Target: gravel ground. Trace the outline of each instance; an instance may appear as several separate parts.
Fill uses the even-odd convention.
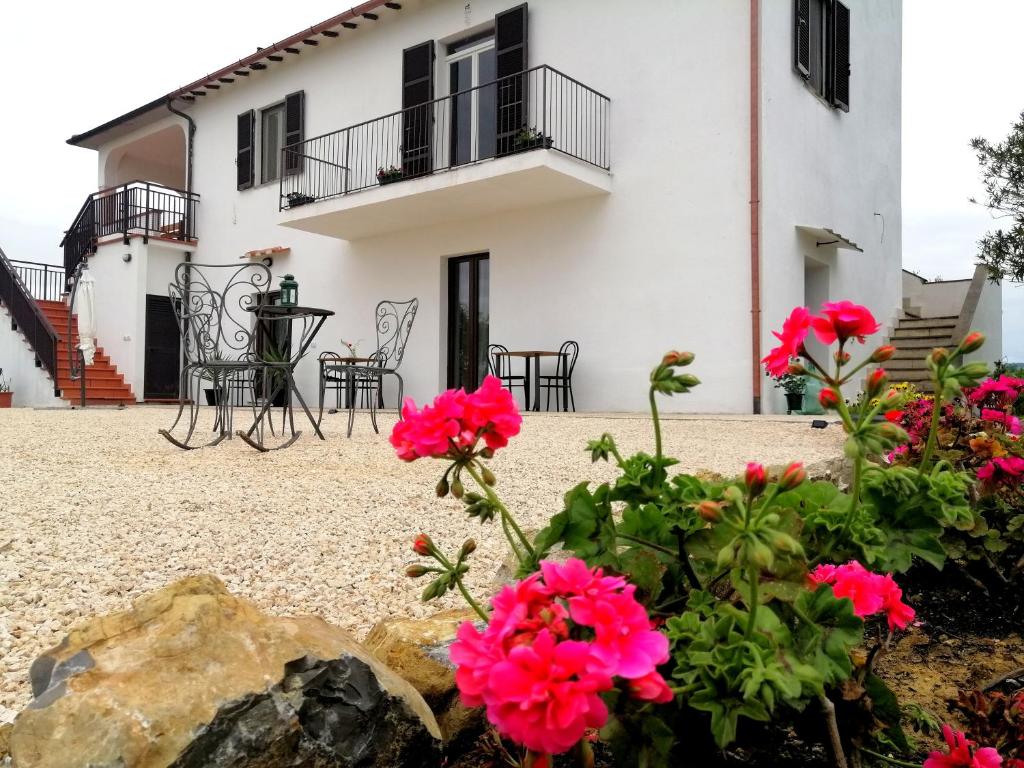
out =
[[[188,574],[211,571],[233,590],[276,614],[314,612],[362,637],[379,618],[391,615],[422,616],[437,610],[417,602],[421,584],[403,576],[403,566],[415,560],[408,546],[415,533],[426,530],[449,553],[471,534],[479,543],[468,585],[482,594],[504,556],[500,530],[467,519],[454,499],[438,500],[433,490],[444,465],[424,460],[408,465],[396,459],[386,440],[394,416],[383,415],[380,437],[373,434],[365,414],[359,414],[353,439],[344,438],[344,415],[325,416],[326,443],[311,438],[308,429],[291,449],[260,455],[236,439],[212,448],[183,453],[157,435],[157,428],[169,425],[174,412],[164,407],[138,407],[125,410],[90,409],[85,411],[11,409],[0,413],[0,721],[7,720],[30,699],[26,671],[32,659],[83,617],[125,608],[132,598]],[[539,528],[559,507],[562,493],[583,478],[600,481],[613,477],[609,465],[591,465],[584,443],[607,430],[615,435],[623,453],[653,449],[649,420],[632,416],[539,414],[527,416],[520,436],[492,462],[501,495],[526,528]],[[681,471],[739,472],[750,458],[776,464],[795,459],[811,462],[839,455],[843,435],[836,427],[812,431],[804,421],[747,417],[669,418],[664,426],[665,452],[681,459]]]

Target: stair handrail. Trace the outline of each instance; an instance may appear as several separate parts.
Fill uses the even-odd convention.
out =
[[[979,264],[976,268],[959,314],[957,323],[953,331],[951,340],[954,345],[959,344],[970,331],[974,321],[974,317],[983,291],[990,274],[986,266]]]
[[[14,266],[0,247],[0,298],[7,307],[12,316],[12,327],[16,329],[20,325],[22,333],[32,348],[40,365],[48,370],[54,382],[55,396],[59,396],[59,384],[57,358],[58,338],[56,331],[40,307],[31,295]]]
[[[83,260],[76,265],[72,280],[68,303],[68,322],[67,329],[69,372],[71,381],[79,381],[80,397],[80,407],[86,407],[86,367],[84,357],[84,352],[81,348],[81,338],[76,349],[72,344],[74,316],[74,304],[83,270],[87,265],[87,261]]]

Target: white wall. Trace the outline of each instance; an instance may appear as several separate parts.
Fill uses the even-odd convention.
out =
[[[11,317],[5,306],[0,306],[0,366],[4,380],[10,385],[12,393],[12,406],[17,407],[64,407],[68,404],[54,395],[54,383],[44,369],[35,367],[35,355],[25,338],[20,331],[11,329]]]
[[[649,370],[669,347],[693,350],[703,386],[666,404],[669,409],[734,412],[750,411],[749,4],[743,0],[652,0],[640,10],[605,0],[534,0],[530,5],[529,65],[549,64],[610,97],[612,192],[605,197],[536,207],[465,222],[346,242],[279,227],[277,182],[240,192],[235,189],[236,116],[273,104],[300,88],[306,95],[306,137],[312,137],[400,109],[401,49],[432,39],[438,42],[478,30],[514,0],[405,0],[400,10],[283,61],[198,100],[189,110],[196,121],[194,190],[200,194],[198,262],[235,261],[244,251],[278,245],[291,247],[290,255],[275,258],[274,275],[296,274],[302,303],[335,309],[314,352],[340,346],[339,338],[373,338],[372,310],[378,299],[420,297],[421,306],[405,361],[407,392],[421,401],[445,386],[445,258],[482,251],[491,253],[491,340],[512,347],[553,348],[569,337],[582,345],[575,379],[576,403],[583,410],[643,410]],[[804,256],[821,257],[830,267],[830,297],[864,301],[887,321],[899,305],[899,1],[853,1],[854,45],[853,112],[837,114],[822,106],[791,70],[791,2],[763,3],[762,71],[764,343],[791,307],[803,303]],[[799,223],[833,227],[863,244],[867,253],[812,253],[794,229]],[[110,284],[144,293],[147,281],[113,263]],[[133,369],[132,387],[141,387],[139,353],[126,344],[116,352]],[[299,381],[308,395],[315,393],[316,365],[310,361],[299,368]],[[446,93],[447,73],[440,55],[437,96]],[[138,327],[139,309],[127,307],[123,321]],[[885,242],[874,211],[885,212]],[[112,148],[102,148],[100,168]],[[170,117],[145,130],[158,130]]]
[[[959,316],[971,284],[971,279],[934,282],[923,282],[912,276],[908,279],[905,273],[903,283],[905,291],[904,295],[911,307],[919,308],[922,317],[942,317]]]
[[[828,265],[829,300],[847,299],[866,305],[885,326],[874,340],[879,344],[897,318],[901,300],[900,114],[902,0],[848,0],[851,13],[851,110],[847,113],[831,108],[813,93],[793,68],[792,2],[762,1],[761,133],[762,183],[762,342],[766,350],[775,344],[770,331],[779,327],[792,308],[805,302],[804,269],[807,258]],[[856,242],[864,252],[816,246],[816,239],[795,229],[797,225],[831,228]],[[778,390],[769,396],[771,407],[778,412],[785,404]],[[771,391],[767,380],[763,392]]]
[[[421,401],[444,387],[444,257],[490,250],[492,340],[512,346],[553,348],[569,337],[582,344],[575,385],[577,407],[588,409],[643,409],[649,370],[668,348],[692,349],[698,356],[697,371],[708,384],[669,406],[689,410],[745,411],[749,406],[745,374],[749,360],[746,204],[747,155],[740,151],[747,134],[745,83],[748,59],[746,3],[703,0],[683,4],[660,0],[644,13],[596,12],[587,0],[549,0],[530,4],[530,65],[548,64],[611,96],[613,192],[606,199],[579,201],[349,243],[277,227],[278,184],[238,192],[234,187],[236,114],[271,104],[298,88],[306,92],[306,136],[312,136],[394,111],[400,107],[401,49],[431,39],[440,40],[486,23],[511,0],[424,3],[414,0],[377,22],[248,78],[244,85],[225,88],[191,108],[197,122],[194,189],[202,195],[197,261],[233,260],[246,250],[277,245],[291,246],[291,255],[275,259],[274,275],[296,274],[302,302],[332,308],[339,314],[326,325],[318,349],[339,347],[339,338],[373,338],[372,311],[378,299],[420,297],[421,305],[404,366],[408,393]],[[315,394],[315,364],[299,369],[300,384]],[[651,71],[651,50],[658,51],[658,72]],[[439,89],[448,75],[439,70]]]
[[[1003,319],[1002,284],[985,280],[981,294],[969,330],[982,332],[986,337],[986,343],[981,349],[974,353],[963,356],[966,362],[980,361],[992,364],[1003,357]]]

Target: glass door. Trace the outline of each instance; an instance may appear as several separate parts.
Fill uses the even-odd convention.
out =
[[[448,265],[448,364],[447,387],[452,388],[465,388],[468,392],[476,389],[487,372],[487,352],[489,333],[489,254],[476,254],[450,259]]]
[[[496,146],[496,125],[497,111],[495,78],[496,68],[493,33],[486,33],[483,37],[479,36],[448,46],[449,94],[455,95],[451,100],[450,165],[460,165],[495,156]],[[476,86],[488,84],[481,88]]]

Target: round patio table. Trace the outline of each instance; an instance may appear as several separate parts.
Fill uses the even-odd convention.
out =
[[[296,350],[286,361],[265,360],[264,388],[269,374],[273,382],[269,393],[265,393],[263,405],[248,431],[238,430],[237,435],[252,447],[262,452],[287,448],[295,442],[301,433],[295,430],[293,409],[291,395],[295,396],[313,428],[315,433],[321,440],[325,439],[317,423],[298,390],[294,378],[294,369],[306,355],[313,341],[327,319],[335,314],[332,310],[310,307],[271,305],[257,305],[246,309],[253,312],[265,338],[274,338],[273,323],[288,322],[286,349],[292,349],[295,336],[295,323],[299,324],[298,342]],[[283,390],[286,394],[286,405],[291,435],[289,439],[281,445],[271,448],[264,444],[262,424],[278,394]],[[279,376],[269,372],[280,372]]]

